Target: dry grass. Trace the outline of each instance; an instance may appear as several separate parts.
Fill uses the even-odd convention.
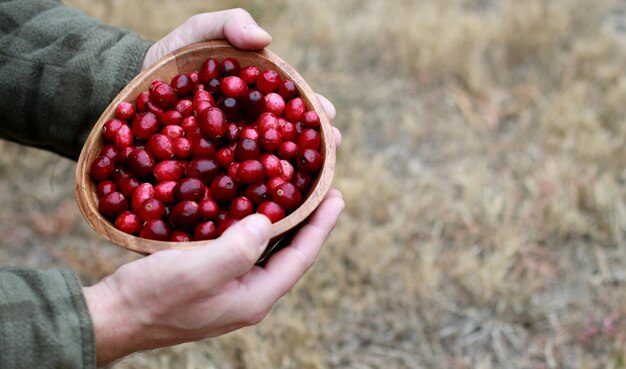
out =
[[[334,184],[344,192],[348,207],[318,262],[293,291],[281,300],[261,324],[223,337],[132,356],[117,363],[114,368],[440,368],[620,368],[625,366],[626,320],[626,49],[623,35],[615,33],[612,1],[552,0],[342,1],[160,1],[142,2],[72,0],[67,2],[109,22],[134,29],[147,37],[158,38],[193,13],[237,6],[247,8],[274,37],[272,49],[295,66],[315,89],[329,97],[338,107],[337,125],[345,135]],[[41,152],[2,143],[3,204],[0,225],[4,246],[0,252],[2,264],[17,263],[35,267],[68,266],[79,270],[85,281],[93,281],[134,257],[101,240],[84,224],[72,201],[73,164]]]

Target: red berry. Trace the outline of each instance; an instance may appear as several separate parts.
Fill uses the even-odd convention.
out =
[[[256,120],[259,115],[265,111],[265,102],[263,94],[257,90],[249,89],[247,93],[242,100],[242,112],[244,116],[248,119],[252,120]]]
[[[218,94],[220,91],[220,81],[218,78],[215,78],[211,79],[206,83],[205,88],[208,92],[215,94]]]
[[[170,241],[175,242],[188,242],[191,240],[191,236],[186,232],[176,230],[172,232],[170,239]]]
[[[188,229],[192,229],[200,222],[201,218],[201,214],[199,206],[197,202],[193,201],[185,200],[187,201],[182,201],[176,204],[172,210],[169,218],[172,225],[177,228]]]
[[[109,158],[113,163],[116,163],[121,160],[120,151],[115,145],[110,144],[103,147],[100,152],[98,156],[105,156]]]
[[[219,211],[219,207],[217,203],[213,200],[209,198],[210,199],[204,199],[199,202],[199,210],[202,217],[206,219],[215,219],[218,215]]]
[[[292,160],[296,158],[298,150],[297,146],[294,142],[290,141],[286,141],[281,143],[277,151],[277,154],[280,159],[288,160]]]
[[[175,110],[168,110],[163,113],[161,117],[162,123],[162,124],[166,126],[171,125],[180,125],[183,119],[182,115],[179,111]]]
[[[146,182],[140,184],[135,190],[132,196],[131,201],[131,208],[134,213],[138,213],[139,210],[142,203],[147,200],[153,198],[155,194],[154,187],[151,183]]]
[[[268,200],[269,198],[268,189],[265,183],[259,182],[249,185],[245,190],[244,194],[254,205],[258,205]]]
[[[286,105],[284,115],[287,120],[293,122],[299,122],[302,116],[306,110],[306,104],[303,99],[299,97],[295,97],[288,101]]]
[[[216,150],[216,146],[210,141],[203,137],[192,141],[192,151],[194,157],[212,157]]]
[[[175,110],[177,111],[184,117],[190,116],[193,112],[193,107],[194,109],[193,103],[191,100],[187,99],[182,99],[177,102],[175,106]]]
[[[298,168],[303,172],[308,173],[314,173],[318,171],[322,165],[322,159],[320,154],[316,150],[310,149],[306,149],[298,154],[297,163]]]
[[[260,161],[252,159],[241,162],[237,170],[237,176],[240,181],[246,184],[249,184],[263,181],[265,177],[265,170],[263,166]]]
[[[113,181],[109,180],[105,180],[97,184],[96,191],[98,198],[101,198],[111,192],[117,191],[117,187]]]
[[[225,133],[227,128],[225,115],[219,108],[211,107],[204,110],[200,115],[198,121],[198,125],[201,131],[211,139],[217,139],[222,137]]]
[[[236,98],[232,97],[227,97],[219,100],[218,106],[224,113],[228,121],[234,121],[239,119],[240,113],[240,106],[239,102]]]
[[[118,132],[121,127],[126,125],[122,120],[116,119],[111,119],[104,124],[102,130],[102,135],[105,141],[110,143],[114,143]]]
[[[253,206],[250,200],[243,196],[239,196],[234,198],[231,203],[229,207],[229,213],[232,219],[241,219],[253,213]]]
[[[308,193],[312,183],[312,179],[311,175],[304,173],[300,171],[295,171],[292,177],[291,182],[292,183],[299,189],[302,194],[304,194]]]
[[[141,220],[145,222],[149,220],[160,219],[164,216],[165,212],[164,206],[162,202],[155,198],[151,198],[146,200],[140,204],[137,214]]]
[[[242,140],[246,138],[254,140],[256,142],[258,142],[259,134],[258,132],[255,128],[251,127],[244,127],[241,132],[240,137],[241,141]]]
[[[265,111],[272,113],[277,116],[281,116],[283,114],[286,105],[284,99],[278,94],[273,92],[269,93],[265,96]]]
[[[130,154],[127,160],[128,166],[135,176],[140,177],[145,177],[151,175],[153,171],[155,165],[155,161],[152,155],[145,150],[136,148]]]
[[[265,112],[261,114],[257,120],[258,130],[261,134],[269,129],[278,129],[279,127],[278,121],[276,115],[270,112]]]
[[[184,74],[179,74],[172,78],[170,85],[172,86],[179,97],[183,97],[188,95],[191,91],[193,87],[193,81],[188,75]]]
[[[286,180],[279,176],[277,177],[273,177],[268,180],[266,184],[267,190],[270,195],[276,190],[276,188],[286,182]]]
[[[209,240],[217,238],[218,234],[218,229],[212,221],[206,221],[197,225],[194,230],[193,239],[194,241]]]
[[[241,161],[253,159],[257,159],[260,155],[260,148],[258,144],[253,140],[249,138],[244,138],[238,142],[235,151],[235,158],[237,161]]]
[[[231,227],[238,222],[238,220],[229,218],[230,219],[225,219],[219,223],[217,231],[218,235],[222,235],[227,229]]]
[[[116,135],[114,139],[115,146],[119,148],[119,149],[123,149],[127,147],[132,145],[134,141],[133,133],[131,129],[128,125],[122,125],[117,131]]]
[[[238,61],[236,59],[228,57],[229,58],[226,58],[220,63],[219,68],[221,75],[226,76],[234,76],[239,75],[240,71],[240,65]]]
[[[141,92],[137,97],[135,101],[135,104],[139,113],[145,112],[147,108],[146,105],[150,100],[150,96],[149,92]]]
[[[272,154],[262,154],[259,160],[265,170],[265,175],[268,177],[273,177],[278,176],[282,174],[282,165],[280,159],[276,156]]]
[[[141,229],[141,221],[137,215],[129,211],[123,211],[115,220],[115,225],[117,229],[123,232],[128,234],[135,235],[139,233]]]
[[[237,186],[231,177],[227,175],[219,175],[212,181],[210,189],[213,196],[215,200],[223,202],[229,201],[233,199],[237,196]]]
[[[285,209],[281,206],[274,202],[270,201],[266,201],[258,206],[257,212],[264,215],[268,217],[273,224],[277,222],[285,217]]]
[[[272,200],[283,207],[288,211],[292,211],[302,204],[302,196],[300,192],[296,186],[289,182],[286,182],[276,187],[274,191],[270,193]]]
[[[128,208],[128,202],[121,192],[114,191],[107,194],[99,199],[98,208],[99,213],[108,219],[113,220],[120,214]]]
[[[146,221],[140,233],[140,237],[143,238],[161,241],[169,241],[171,234],[171,229],[164,221],[160,219]]]
[[[233,150],[229,148],[223,148],[219,150],[218,150],[215,157],[216,161],[218,162],[220,166],[224,168],[229,168],[230,164],[234,162],[235,158],[235,154]]]
[[[278,92],[283,98],[286,101],[298,95],[298,91],[297,87],[292,81],[288,80],[284,80],[279,84],[278,91]]]
[[[181,126],[175,125],[169,125],[165,127],[161,130],[161,134],[165,135],[173,140],[177,138],[182,137],[184,134],[184,130]]]
[[[198,179],[204,183],[210,183],[221,171],[221,167],[215,159],[209,158],[197,158],[190,161],[185,171],[186,176],[190,178],[194,178]]]
[[[270,128],[263,132],[262,133],[259,139],[259,143],[262,149],[269,152],[272,152],[277,150],[282,142],[282,137],[278,129]]]
[[[119,190],[124,196],[128,198],[132,198],[132,196],[137,188],[140,184],[140,181],[135,177],[130,176],[123,179],[119,182]]]
[[[258,67],[254,66],[247,66],[240,71],[239,77],[242,79],[249,85],[255,84],[256,81],[261,72],[260,71]]]
[[[294,124],[290,122],[285,122],[285,123],[281,125],[279,123],[279,132],[280,132],[282,136],[284,141],[295,141],[296,138],[298,133],[297,133],[295,124]]]
[[[115,114],[117,119],[125,120],[127,121],[133,118],[135,111],[134,105],[128,102],[122,101],[116,107]]]
[[[146,145],[146,150],[151,154],[158,160],[165,160],[169,159],[173,157],[175,153],[174,142],[171,138],[163,134],[156,134],[150,137]]]
[[[90,171],[89,173],[92,178],[97,181],[101,181],[107,179],[113,174],[115,167],[112,160],[106,156],[97,156],[93,161],[90,167]]]
[[[181,178],[177,183],[173,190],[175,199],[179,201],[189,200],[190,201],[200,201],[203,197],[206,186],[198,179],[194,178]]]
[[[180,159],[184,159],[189,158],[192,154],[192,145],[191,141],[184,137],[180,137],[174,140],[174,154],[176,158]]]
[[[219,68],[219,63],[214,58],[208,58],[203,64],[199,72],[199,79],[203,82],[207,82],[211,79],[218,77],[219,71],[218,66]]]
[[[319,133],[315,129],[305,128],[302,132],[297,138],[295,142],[298,147],[298,151],[302,151],[306,149],[311,149],[319,151],[321,147],[321,137]]]
[[[276,91],[281,81],[281,79],[277,72],[272,70],[264,70],[261,74],[257,79],[256,84],[257,89],[263,94],[267,94]]]
[[[150,100],[158,106],[163,109],[168,109],[174,106],[176,102],[177,97],[176,93],[172,87],[168,84],[164,83],[159,83],[150,90]]]
[[[318,114],[314,111],[306,111],[302,116],[301,120],[303,124],[303,126],[309,128],[318,129],[320,126],[320,120]]]
[[[290,181],[292,177],[294,172],[294,167],[289,161],[282,159],[280,161],[282,168],[282,172],[280,176],[282,178],[286,181]]]
[[[165,160],[158,163],[154,168],[154,174],[155,178],[158,182],[169,181],[175,181],[181,178],[185,171],[180,163],[176,160]]]
[[[178,182],[175,181],[164,181],[159,183],[154,186],[154,197],[164,203],[172,203],[175,201],[174,192],[174,188]]]
[[[222,79],[220,87],[221,91],[224,96],[236,98],[242,98],[246,93],[248,88],[246,82],[237,76],[233,75],[230,75]]]
[[[151,136],[155,134],[159,131],[160,125],[156,115],[151,112],[144,112],[146,113],[141,113],[136,116],[132,123],[132,130],[135,136],[139,139],[143,141],[147,141]]]

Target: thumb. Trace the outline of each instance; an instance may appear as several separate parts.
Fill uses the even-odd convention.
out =
[[[142,69],[146,68],[165,55],[190,44],[207,40],[226,39],[237,48],[248,50],[262,49],[271,43],[272,37],[258,25],[248,12],[239,8],[222,11],[198,14],[189,18],[181,25],[153,45],[148,51],[143,62]]]
[[[259,214],[253,214],[241,220],[230,227],[217,239],[199,248],[189,251],[186,266],[187,272],[205,274],[209,280],[207,284],[217,286],[239,277],[249,271],[256,263],[268,244],[271,224],[268,218]]]

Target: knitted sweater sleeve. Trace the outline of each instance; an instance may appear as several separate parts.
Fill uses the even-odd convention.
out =
[[[53,0],[22,0],[6,1],[0,0],[0,138],[6,139],[52,151],[67,157],[76,159],[91,128],[106,107],[121,90],[139,71],[142,60],[151,42],[142,39],[133,32],[108,25]]]

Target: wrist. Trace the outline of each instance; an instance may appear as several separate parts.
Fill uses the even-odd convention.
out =
[[[133,317],[132,311],[120,293],[111,287],[109,279],[106,279],[90,287],[82,287],[92,321],[95,340],[95,347],[98,366],[102,365],[120,358],[134,352],[142,350],[145,343],[140,340],[141,325]]]

